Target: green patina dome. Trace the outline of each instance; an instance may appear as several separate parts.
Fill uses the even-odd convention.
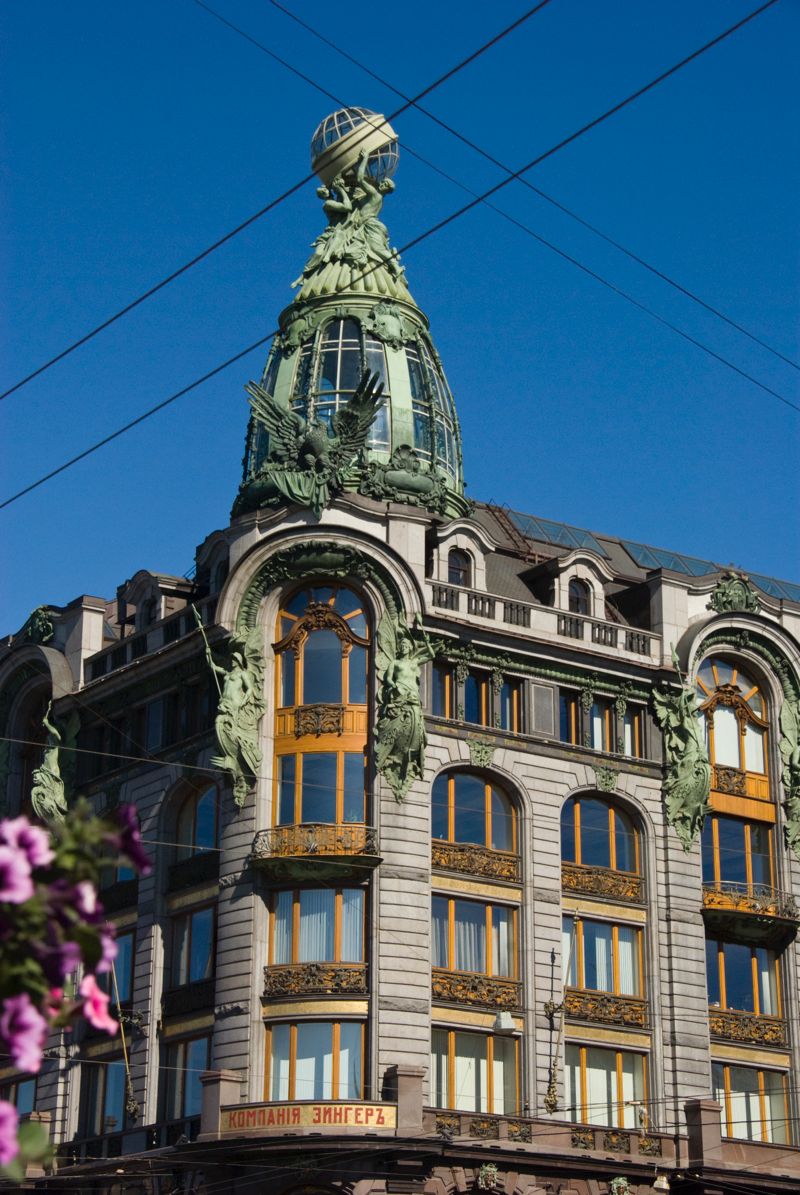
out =
[[[321,178],[330,177],[318,190],[328,221],[294,287],[299,293],[283,312],[260,384],[249,387],[254,412],[249,424],[243,480],[233,514],[291,500],[319,511],[341,490],[407,503],[453,515],[465,512],[460,435],[453,399],[429,331],[428,321],[410,294],[397,252],[390,247],[387,229],[379,218],[384,199],[395,188],[387,168],[387,151],[396,155],[396,139],[385,118],[366,109],[345,109],[322,122],[312,145],[312,156]],[[383,387],[383,402],[377,409],[358,391],[365,372],[376,375]],[[356,408],[370,424],[358,443],[342,434]],[[311,429],[323,426],[330,439],[319,433],[311,444]]]

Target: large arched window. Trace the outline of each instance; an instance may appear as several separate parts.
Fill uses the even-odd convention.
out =
[[[574,578],[569,581],[568,590],[568,595],[569,611],[574,614],[588,616],[591,612],[590,599],[590,590],[588,585],[584,581]]]
[[[714,772],[713,787],[720,792],[763,799],[770,799],[767,762],[768,756],[768,732],[767,709],[763,693],[757,681],[733,662],[714,657],[704,660],[697,674],[697,691],[701,720]]]
[[[500,788],[476,774],[468,772],[454,772],[441,774],[434,783],[432,793],[432,838],[451,843],[474,844],[494,851],[513,852],[517,851],[517,833],[515,813],[510,801]]]
[[[472,583],[471,559],[468,553],[460,549],[454,548],[448,552],[448,584],[469,587]]]
[[[218,797],[216,788],[212,786],[190,793],[180,805],[176,821],[176,860],[181,861],[206,852],[215,851],[219,846]]]
[[[338,584],[322,584],[297,590],[284,604],[278,618],[276,653],[276,756],[275,823],[279,825],[365,823],[365,749],[367,733],[367,704],[369,629],[363,600],[351,590]]]
[[[585,867],[601,868],[638,874],[640,869],[638,835],[629,817],[609,802],[595,796],[576,796],[565,802],[561,819],[561,861]]]

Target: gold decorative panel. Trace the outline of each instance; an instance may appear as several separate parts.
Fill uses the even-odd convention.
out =
[[[432,974],[432,1000],[478,1005],[505,1010],[520,1008],[521,992],[521,984],[514,980],[469,973],[460,973],[434,968]]]
[[[640,1029],[647,1026],[647,1002],[641,998],[568,988],[564,997],[564,1009],[566,1017],[571,1018]]]
[[[300,964],[269,966],[264,967],[264,997],[302,996],[312,994],[367,994],[366,964],[304,963]]]
[[[600,867],[590,867],[564,861],[562,865],[562,889],[567,892],[578,892],[628,903],[642,903],[644,899],[644,885],[641,877],[633,874]]]
[[[499,879],[518,883],[520,879],[520,859],[512,853],[491,850],[477,845],[455,844],[437,840],[432,843],[432,867],[441,869],[461,872],[490,879]]]
[[[745,1044],[763,1046],[786,1047],[788,1043],[786,1023],[781,1018],[731,1010],[722,1010],[711,1008],[709,1012],[709,1020],[710,1032],[713,1037]]]

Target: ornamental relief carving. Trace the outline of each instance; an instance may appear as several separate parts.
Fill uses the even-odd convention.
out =
[[[601,867],[590,867],[567,862],[562,864],[562,890],[570,892],[579,892],[631,903],[642,903],[644,899],[644,887],[642,877]]]
[[[520,883],[520,861],[517,856],[472,845],[462,845],[436,841],[432,845],[432,866],[439,869],[455,871],[485,878],[506,880],[515,883]]]
[[[749,1044],[785,1047],[788,1043],[786,1025],[783,1019],[734,1011],[709,1009],[710,1034],[714,1037]]]
[[[516,1009],[520,1008],[521,985],[518,981],[474,974],[462,974],[434,968],[432,974],[432,998],[436,1001],[446,1001],[472,1005],[479,1005],[500,1009]]]
[[[375,855],[377,850],[377,834],[375,829],[361,824],[308,824],[282,826],[260,831],[256,834],[252,849],[252,859],[255,863],[275,857],[337,856]]]
[[[489,1139],[499,1138],[499,1122],[496,1118],[488,1117],[471,1118],[469,1125],[469,1136],[478,1138]]]
[[[639,1136],[638,1145],[638,1150],[639,1154],[645,1156],[658,1157],[662,1156],[662,1146],[661,1139],[657,1137],[651,1137],[643,1134]]]
[[[593,1150],[595,1143],[593,1130],[577,1128],[571,1131],[571,1144],[572,1148],[583,1150]]]
[[[344,722],[344,709],[343,705],[325,704],[314,704],[296,707],[294,718],[294,732],[296,737],[301,737],[305,735],[342,734]]]
[[[319,963],[266,966],[264,970],[264,998],[313,994],[367,994],[366,964],[346,965]]]
[[[631,1153],[631,1133],[620,1130],[612,1129],[604,1132],[603,1139],[603,1148],[611,1152],[618,1152]]]
[[[716,791],[722,792],[738,796],[747,796],[746,773],[734,767],[728,766],[715,765],[713,770],[714,774],[713,784]]]
[[[575,989],[567,989],[564,998],[564,1009],[566,1017],[597,1022],[614,1024],[631,1028],[645,1028],[647,1024],[647,1004],[645,1000],[634,997],[592,992]]]

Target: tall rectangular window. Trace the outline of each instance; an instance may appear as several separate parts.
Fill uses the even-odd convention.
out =
[[[215,906],[190,911],[172,918],[172,955],[170,976],[172,986],[176,987],[210,978],[213,973],[215,941]]]
[[[432,666],[431,673],[431,711],[434,715],[447,718],[455,717],[455,679],[453,667],[443,663],[437,663]]]
[[[565,1105],[570,1119],[577,1122],[627,1128],[637,1128],[637,1105],[647,1099],[646,1060],[642,1054],[567,1043],[565,1054]]]
[[[722,1134],[727,1137],[789,1145],[795,1140],[788,1109],[787,1077],[783,1072],[714,1062],[712,1066],[712,1095],[721,1105]]]
[[[277,892],[273,904],[271,965],[312,962],[348,962],[359,963],[363,961],[364,889],[344,889],[306,889]]]
[[[199,1117],[201,1112],[202,1096],[201,1074],[209,1068],[210,1058],[210,1037],[204,1036],[168,1044],[165,1053],[166,1082],[165,1105],[165,1119],[178,1120]]]
[[[446,969],[492,975],[513,976],[515,972],[515,915],[513,909],[502,906],[436,896],[432,897],[432,932],[433,966]]]
[[[357,1022],[321,1022],[307,1021],[294,1024],[277,1024],[268,1029],[266,1091],[268,1100],[358,1100],[363,1098],[363,1026]]]
[[[641,958],[641,931],[638,927],[582,918],[577,920],[566,915],[563,919],[563,964],[570,986],[591,990],[611,992],[617,995],[638,996],[642,995]]]

